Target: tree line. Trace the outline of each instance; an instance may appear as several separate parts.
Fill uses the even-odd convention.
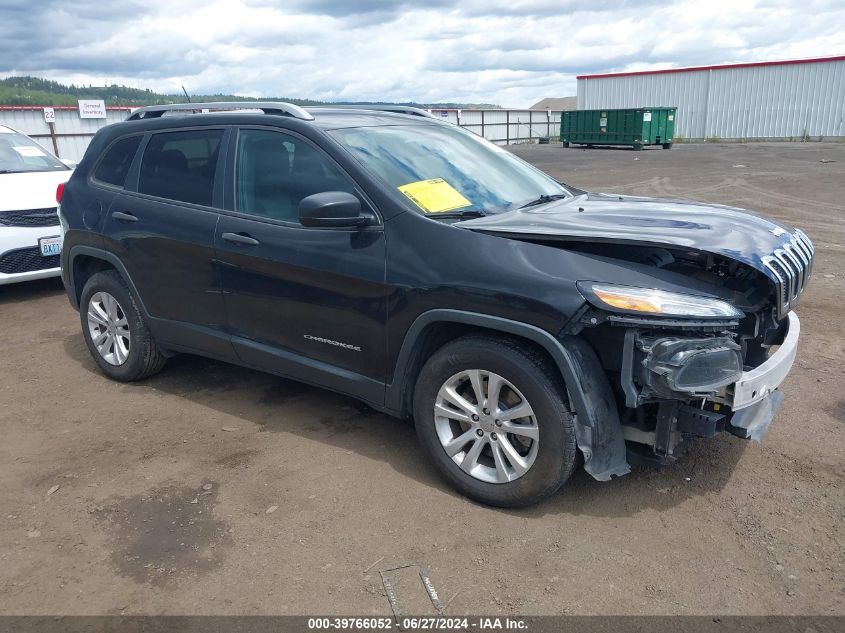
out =
[[[185,102],[184,94],[161,94],[148,89],[143,89],[114,84],[106,86],[78,86],[73,84],[67,85],[51,80],[29,76],[20,76],[0,79],[0,105],[76,106],[79,99],[93,99],[105,101],[107,105],[146,106]],[[489,104],[474,104],[446,103],[426,104],[408,102],[397,105],[431,108],[471,108],[475,107],[496,108],[500,107]],[[227,101],[251,101],[255,99],[228,94],[213,94],[209,95],[191,95],[191,101],[196,102]],[[290,97],[262,98],[261,101],[283,101],[302,106],[331,105],[327,102],[310,99]],[[386,105],[390,102],[331,102],[339,104],[374,105]]]

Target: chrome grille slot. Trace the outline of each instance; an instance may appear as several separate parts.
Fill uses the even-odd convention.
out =
[[[814,252],[814,248],[811,241],[809,239],[802,231],[796,229],[796,233],[794,239],[801,248],[806,252],[809,262],[807,269],[807,277],[808,281],[812,270]]]
[[[795,273],[795,288],[794,293],[797,297],[803,287],[804,277],[805,265],[800,262],[798,257],[792,250],[791,246],[788,244],[783,247],[784,253],[793,266]]]
[[[793,252],[801,259],[805,268],[809,265],[810,259],[808,254],[801,246],[799,241],[794,237],[791,243]]]
[[[775,283],[777,290],[778,304],[777,308],[778,318],[782,318],[797,305],[798,300],[809,280],[812,268],[814,248],[808,237],[802,231],[796,231],[788,243],[777,249],[770,255],[762,258],[763,263]]]

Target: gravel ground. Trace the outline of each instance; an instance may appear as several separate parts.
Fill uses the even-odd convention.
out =
[[[845,144],[678,145],[670,151],[586,150],[524,145],[513,150],[546,171],[580,188],[636,194],[684,197],[748,207],[803,227],[817,245],[814,279],[801,304],[802,336],[798,360],[785,385],[786,401],[763,444],[747,443],[728,435],[698,443],[680,464],[662,469],[636,467],[629,476],[601,484],[579,472],[555,498],[529,511],[501,511],[475,505],[447,489],[420,455],[412,428],[340,396],[263,374],[194,357],[176,357],[160,375],[137,385],[116,384],[100,376],[84,345],[77,314],[70,308],[58,279],[0,288],[0,614],[391,614],[380,571],[387,575],[401,603],[431,609],[414,565],[424,566],[449,614],[845,614],[845,544],[843,478],[845,474],[845,326],[841,301],[845,290]]]

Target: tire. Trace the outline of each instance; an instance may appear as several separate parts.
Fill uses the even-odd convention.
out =
[[[417,379],[414,395],[414,415],[416,431],[424,450],[447,482],[465,496],[488,505],[511,508],[533,505],[559,490],[574,470],[577,454],[574,421],[564,396],[566,390],[558,368],[540,352],[515,340],[485,335],[471,335],[453,341],[439,350],[426,362]],[[478,370],[483,392],[490,384],[491,377],[509,383],[499,392],[502,399],[510,399],[512,411],[525,400],[533,416],[496,423],[496,411],[504,418],[508,407],[502,410],[503,400],[497,399],[497,411],[490,409],[491,415],[483,415],[469,377],[474,370]],[[465,402],[476,407],[480,417],[478,423],[470,422],[470,416],[443,399],[445,385],[464,384]],[[517,461],[495,459],[494,449],[507,457],[516,446],[525,456],[519,456],[520,468],[531,461],[524,473],[517,472]],[[447,454],[446,443],[454,449],[461,446],[461,440],[449,441],[452,436],[464,439],[463,449],[453,457]],[[471,453],[478,443],[485,445],[477,460],[470,460]],[[449,414],[436,416],[435,405],[448,408]],[[522,436],[535,428],[537,441]],[[449,418],[456,411],[464,416],[465,422]],[[517,434],[507,433],[507,428],[520,430]],[[474,473],[467,472],[459,465],[458,460]]]
[[[633,146],[634,151],[642,151],[644,147],[643,144],[637,143],[636,142]]]
[[[114,270],[95,273],[85,284],[80,298],[80,316],[83,334],[90,353],[104,374],[113,380],[127,382],[141,380],[160,371],[166,361],[150,332],[136,301],[124,279]],[[106,353],[100,351],[92,338],[96,332],[100,332],[98,339],[106,341],[100,345]],[[115,300],[114,319],[110,315],[111,302],[108,297]],[[109,340],[108,325],[110,321],[113,334]],[[92,310],[96,313],[89,319],[89,314]]]
[[[663,143],[662,145],[662,149],[667,150],[671,149],[673,144],[673,143],[669,142],[671,143]]]
[[[562,145],[564,148],[568,148],[570,147],[570,143],[568,141],[564,141],[562,144]]]

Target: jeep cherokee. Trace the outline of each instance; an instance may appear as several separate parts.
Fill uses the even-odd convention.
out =
[[[443,477],[462,493],[481,502],[510,508],[534,503],[558,490],[582,458],[585,470],[599,481],[626,474],[632,461],[672,462],[690,440],[727,431],[744,438],[761,438],[783,397],[779,387],[794,361],[800,322],[793,311],[810,277],[814,247],[803,232],[735,208],[684,201],[590,193],[560,183],[501,148],[465,130],[410,108],[301,108],[287,103],[156,105],[133,112],[128,121],[99,130],[68,184],[57,193],[64,234],[62,277],[91,354],[106,376],[121,381],[137,381],[160,371],[169,355],[192,353],[262,370],[347,394],[391,415],[414,420],[421,446]]]

